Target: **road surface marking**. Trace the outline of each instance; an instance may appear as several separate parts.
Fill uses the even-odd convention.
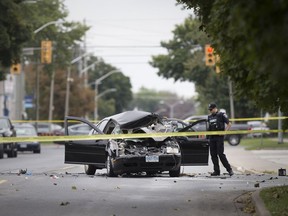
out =
[[[0,184],[2,184],[8,181],[6,180],[0,180]]]

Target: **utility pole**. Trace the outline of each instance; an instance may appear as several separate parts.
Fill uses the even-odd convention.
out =
[[[230,106],[231,119],[235,119],[234,110],[234,102],[233,93],[233,89],[232,82],[230,76],[228,78],[229,94]],[[231,122],[234,123],[234,120]]]

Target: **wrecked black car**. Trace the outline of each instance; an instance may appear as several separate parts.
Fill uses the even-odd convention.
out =
[[[92,123],[82,118],[74,117],[65,117],[65,135],[69,135],[68,127],[70,121],[78,121],[86,124],[93,128],[88,135],[119,134],[121,138],[113,139],[105,139],[73,140],[65,141],[65,163],[76,164],[84,164],[86,174],[90,175],[94,175],[97,169],[107,168],[107,176],[112,177],[123,174],[140,173],[145,172],[149,175],[168,171],[171,177],[178,177],[180,174],[180,166],[193,166],[208,165],[208,140],[205,138],[189,138],[182,136],[157,136],[157,133],[164,133],[173,132],[173,126],[163,122],[161,116],[155,113],[140,111],[127,111],[103,119],[96,126]],[[146,134],[146,137],[140,138],[134,138],[135,134]]]

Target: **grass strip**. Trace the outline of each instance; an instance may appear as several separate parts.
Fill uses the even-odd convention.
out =
[[[266,188],[261,190],[260,192],[260,196],[264,203],[267,209],[271,214],[271,216],[288,216],[288,186],[280,186],[278,187]]]
[[[243,138],[240,143],[240,145],[245,147],[246,150],[265,150],[263,149],[269,150],[273,149],[277,150],[284,149],[288,149],[288,143],[287,141],[283,143],[279,144],[277,138],[274,138],[266,137],[264,138]]]

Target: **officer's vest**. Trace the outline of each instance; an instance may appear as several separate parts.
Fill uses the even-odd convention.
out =
[[[225,124],[223,114],[222,112],[218,112],[215,114],[210,114],[208,117],[209,131],[223,131],[225,128]]]

